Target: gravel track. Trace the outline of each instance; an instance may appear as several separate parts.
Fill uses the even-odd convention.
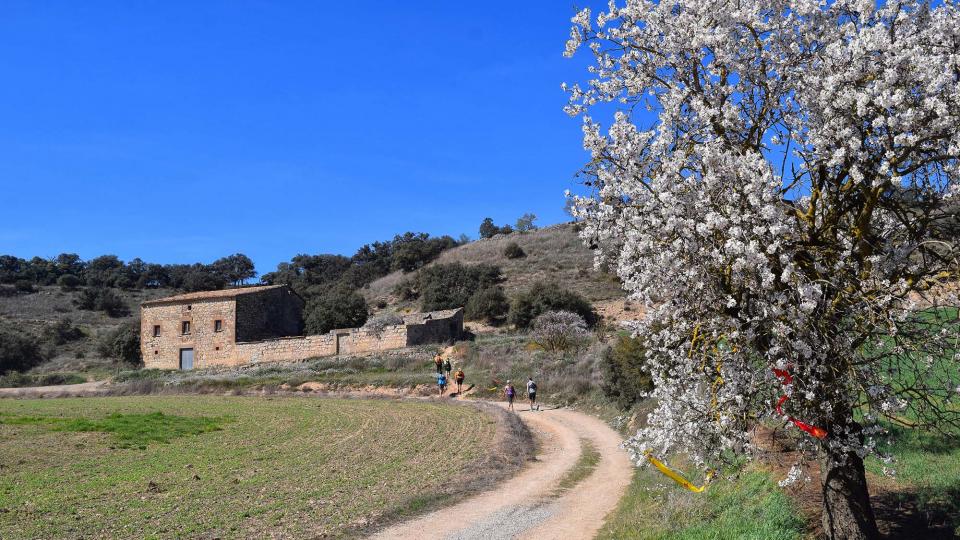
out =
[[[459,503],[380,531],[374,538],[408,540],[471,540],[533,537],[566,540],[593,538],[602,525],[607,514],[614,508],[629,484],[633,468],[625,452],[618,447],[622,440],[618,434],[598,419],[569,409],[517,412],[538,439],[539,453],[533,463],[514,477],[501,483],[497,488],[466,499]],[[581,439],[590,440],[601,454],[601,460],[591,475],[571,490],[556,499],[550,495],[565,473],[575,465],[581,454]]]

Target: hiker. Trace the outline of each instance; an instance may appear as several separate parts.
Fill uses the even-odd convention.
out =
[[[508,410],[513,411],[514,409],[513,403],[515,395],[515,389],[510,380],[508,380],[504,390],[508,403]]]
[[[537,386],[532,377],[528,377],[527,387],[527,391],[530,404],[530,411],[534,410],[534,406],[536,405],[536,410],[539,410],[539,406],[536,402],[536,396]]]
[[[462,385],[465,379],[465,374],[461,367],[458,366],[458,368],[454,375],[454,377],[457,387],[457,393],[459,397],[462,393]]]
[[[441,371],[437,376],[437,383],[439,388],[440,396],[444,395],[446,384],[447,386],[447,378]]]
[[[448,378],[450,377],[451,369],[452,371],[452,366],[450,361],[449,358],[445,360],[443,364],[443,368]]]
[[[434,360],[436,368],[436,372],[439,374],[442,373],[443,369],[443,359],[441,353],[440,354],[439,350],[435,356]]]

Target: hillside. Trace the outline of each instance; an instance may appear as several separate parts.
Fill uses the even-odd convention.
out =
[[[92,368],[109,366],[112,362],[99,356],[97,346],[100,339],[121,324],[139,318],[139,302],[172,294],[171,289],[117,290],[130,313],[121,317],[111,317],[101,311],[81,310],[74,303],[83,290],[66,291],[57,286],[43,286],[33,293],[17,293],[10,296],[0,296],[0,321],[9,322],[20,329],[36,336],[41,336],[45,354],[50,360],[37,367],[35,371],[49,372],[54,371],[80,371]],[[78,339],[57,346],[42,337],[46,329],[66,318],[84,334]]]
[[[476,241],[444,251],[435,261],[427,265],[458,263],[468,265],[484,263],[496,265],[502,269],[505,280],[503,286],[508,297],[527,289],[533,284],[540,281],[560,284],[564,288],[577,292],[599,307],[603,307],[613,302],[621,302],[625,295],[616,277],[595,270],[593,264],[593,252],[584,245],[571,223],[551,226],[528,233],[514,233]],[[413,274],[397,271],[377,280],[361,291],[371,306],[388,306],[394,309],[415,309],[416,303],[400,301],[393,293],[395,286]],[[515,241],[525,253],[525,257],[510,259],[504,255],[504,248]]]

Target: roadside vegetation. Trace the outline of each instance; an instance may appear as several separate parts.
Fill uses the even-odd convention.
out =
[[[505,414],[482,413],[475,408],[390,400],[356,400],[203,396],[137,397],[42,400],[0,400],[0,455],[4,456],[0,487],[0,537],[12,539],[79,537],[133,538],[200,535],[225,538],[279,537],[312,537],[356,535],[413,511],[433,508],[453,496],[488,486],[515,470],[527,455],[528,435]]]

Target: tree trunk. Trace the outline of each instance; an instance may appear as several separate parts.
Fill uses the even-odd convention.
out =
[[[879,533],[868,493],[863,460],[853,452],[832,451],[827,448],[821,462],[821,481],[823,497],[822,524],[826,537],[831,540],[874,540],[879,538]]]

